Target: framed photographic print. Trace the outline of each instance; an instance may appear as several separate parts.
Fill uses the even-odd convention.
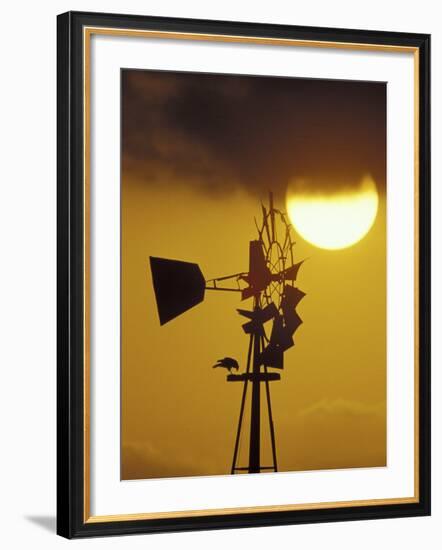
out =
[[[429,35],[72,12],[58,16],[58,533],[66,538],[426,515],[430,513],[430,43]]]

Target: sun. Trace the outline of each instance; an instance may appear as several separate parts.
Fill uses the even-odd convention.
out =
[[[379,199],[375,183],[370,176],[365,176],[357,189],[329,194],[322,194],[315,192],[309,192],[304,185],[300,186],[295,184],[290,185],[287,192],[287,211],[291,222],[296,231],[303,239],[320,248],[332,250],[340,249],[349,247],[360,241],[369,231],[373,225],[377,214]]]

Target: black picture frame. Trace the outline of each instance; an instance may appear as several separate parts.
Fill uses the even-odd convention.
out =
[[[75,12],[58,15],[57,28],[57,178],[58,182],[57,199],[57,366],[57,534],[69,538],[210,529],[235,528],[321,522],[419,516],[430,515],[430,36],[426,34],[400,33],[233,22]],[[84,167],[84,102],[83,55],[85,27],[97,27],[271,38],[409,47],[416,49],[419,61],[419,206],[418,240],[419,244],[419,437],[418,444],[419,466],[419,500],[413,503],[340,507],[310,510],[270,511],[199,516],[95,522],[88,519],[85,513],[84,407],[86,397],[84,389],[84,230],[85,219],[83,189]]]

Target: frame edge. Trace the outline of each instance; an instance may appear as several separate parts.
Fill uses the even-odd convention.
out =
[[[384,38],[393,41],[400,37],[414,43],[419,50],[420,67],[419,78],[419,160],[420,216],[419,226],[420,322],[419,326],[420,342],[419,358],[420,368],[420,500],[414,505],[378,506],[371,510],[356,507],[345,510],[327,509],[313,515],[309,512],[292,514],[267,513],[265,517],[255,514],[190,518],[170,520],[88,523],[84,520],[82,439],[78,432],[83,431],[82,408],[84,397],[82,389],[82,364],[81,351],[83,344],[81,316],[83,312],[83,284],[80,276],[84,260],[79,261],[78,254],[84,250],[81,242],[84,212],[80,211],[83,195],[77,184],[82,175],[83,127],[79,106],[83,105],[81,61],[78,57],[83,45],[82,28],[92,20],[112,20],[118,27],[118,19],[135,25],[142,18],[145,26],[172,27],[183,25],[200,29],[206,25],[219,31],[224,26],[249,32],[258,26],[261,33],[285,34],[296,30],[310,34],[319,32],[318,28],[254,23],[229,22],[77,12],[68,12],[57,16],[57,417],[57,534],[66,538],[212,529],[252,527],[276,525],[431,515],[430,489],[430,265],[430,35],[332,29],[322,29],[322,33],[337,36],[347,32],[349,37],[358,32],[374,41]]]
[[[70,528],[71,508],[70,473],[69,402],[69,304],[70,300],[69,289],[69,195],[70,119],[69,115],[70,107],[69,97],[70,81],[70,14],[67,13],[57,16],[57,534],[67,538],[71,536]]]

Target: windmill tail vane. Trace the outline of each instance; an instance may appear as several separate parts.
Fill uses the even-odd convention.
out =
[[[198,264],[178,260],[150,257],[150,265],[160,324],[163,325],[204,301],[206,291],[224,291],[240,293],[240,301],[252,300],[250,309],[237,308],[239,315],[246,320],[241,327],[250,339],[244,373],[231,373],[232,369],[239,370],[239,365],[235,358],[227,357],[219,360],[214,366],[228,369],[227,382],[243,383],[242,394],[231,468],[231,473],[258,473],[266,471],[278,471],[275,432],[271,405],[270,382],[280,380],[282,374],[268,369],[284,369],[284,353],[294,346],[294,334],[303,322],[295,309],[306,294],[295,285],[299,270],[305,260],[294,262],[293,244],[291,228],[284,213],[274,207],[273,196],[270,192],[268,208],[262,204],[262,220],[260,224],[256,223],[258,238],[249,242],[249,271],[206,280]],[[261,402],[263,390],[265,394],[264,406],[267,410],[273,464],[261,465],[262,446],[261,441]],[[244,428],[244,416],[249,388],[251,392],[248,463],[242,466],[238,464],[240,439]]]

